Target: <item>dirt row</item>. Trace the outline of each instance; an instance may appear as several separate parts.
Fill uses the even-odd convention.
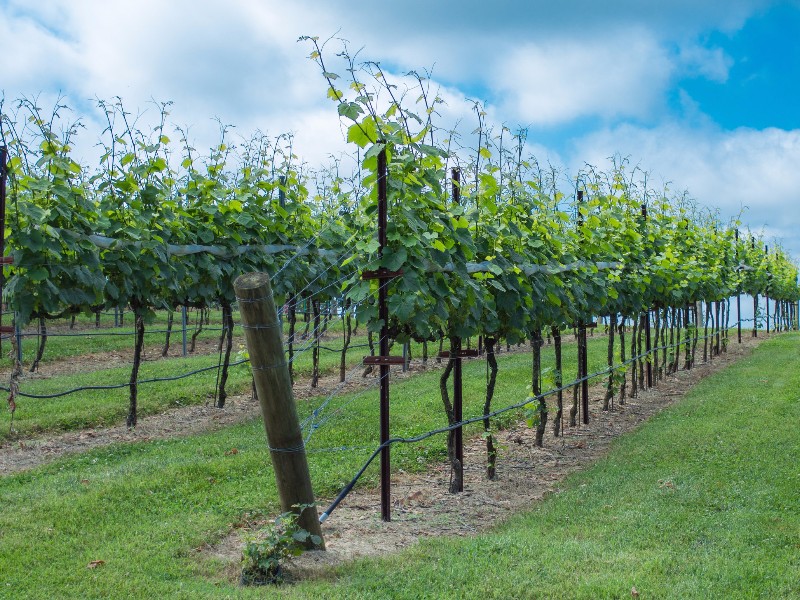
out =
[[[46,433],[0,441],[0,476],[33,468],[67,455],[83,452],[115,443],[144,442],[198,434],[249,420],[260,415],[258,402],[249,394],[228,396],[225,408],[219,409],[208,404],[177,407],[159,414],[140,417],[136,428],[130,429],[122,423],[116,426],[92,428],[60,433]],[[318,387],[312,389],[309,376],[299,377],[294,384],[294,396],[300,402],[334,393],[341,394],[377,385],[377,372],[362,378],[361,369],[351,369],[344,384],[340,383],[338,371],[320,377]],[[115,362],[125,360],[120,354],[112,352],[85,355],[71,361],[64,360],[41,376],[50,376],[55,372],[65,374],[115,366]],[[425,366],[418,360],[412,361],[406,374],[399,369],[392,369],[392,380],[401,380],[427,370],[440,368],[444,365],[432,359]],[[512,352],[530,352],[529,348],[523,346],[512,348]],[[217,345],[212,339],[209,344]]]
[[[425,537],[446,535],[467,536],[493,526],[547,494],[557,492],[566,475],[587,466],[606,454],[612,441],[677,401],[698,381],[748,354],[763,338],[746,338],[741,345],[732,342],[727,353],[688,371],[681,371],[609,412],[602,411],[603,387],[597,384],[590,389],[590,425],[566,428],[564,437],[553,437],[551,423],[542,448],[534,447],[534,431],[522,423],[498,432],[500,449],[496,480],[488,481],[485,476],[485,442],[479,437],[465,440],[465,491],[460,494],[448,494],[449,465],[433,464],[425,474],[394,473],[392,483],[393,519],[389,524],[380,520],[380,495],[377,489],[356,490],[338,507],[324,526],[327,552],[307,552],[287,567],[291,579],[323,577],[331,566],[363,556],[373,556],[402,549]],[[141,419],[135,430],[122,425],[21,439],[0,444],[0,476],[26,470],[69,455],[120,442],[129,443],[171,438],[211,431],[258,417],[259,405],[248,395],[231,397],[223,410],[208,406],[182,407]],[[226,566],[222,576],[238,581],[244,535],[264,524],[251,522],[244,528],[235,528],[218,545],[196,548],[197,560],[221,559]],[[335,391],[344,392],[375,385],[377,379],[356,374],[342,387],[335,374],[321,378],[319,389],[311,390],[306,382],[298,382],[295,392],[298,402]],[[415,362],[407,374],[393,368],[392,377],[400,380],[427,369],[441,367],[432,360],[425,367]],[[530,352],[525,345],[516,351]],[[329,499],[319,501],[324,507]]]
[[[230,396],[222,409],[207,405],[193,405],[174,408],[159,414],[140,417],[136,429],[130,429],[122,423],[116,426],[92,428],[68,432],[39,434],[0,441],[0,476],[33,468],[53,461],[63,456],[84,452],[115,443],[127,443],[144,442],[198,434],[249,420],[259,415],[260,407],[250,394]],[[351,371],[345,384],[340,384],[337,372],[320,377],[318,388],[310,388],[310,377],[299,378],[295,383],[294,392],[298,402],[333,393],[345,393],[376,385],[376,376],[362,378],[360,373]],[[48,375],[63,369],[65,373],[109,367],[124,359],[117,352],[85,355],[76,359],[59,361],[53,370],[48,364]],[[432,359],[424,366],[420,361],[412,361],[409,371],[404,373],[399,369],[392,369],[392,379],[401,380],[426,370],[440,368],[444,365]],[[529,348],[524,344],[518,347],[511,347],[511,352],[530,352]],[[565,337],[565,350],[576,343]],[[747,338],[744,345],[749,347],[755,340]],[[207,344],[217,346],[214,340],[206,340]],[[500,355],[508,353],[504,347]]]
[[[323,527],[327,550],[323,552],[308,552],[293,560],[287,569],[290,580],[326,577],[332,566],[364,556],[375,556],[407,547],[426,537],[472,535],[494,526],[548,494],[559,492],[561,483],[567,475],[590,465],[605,455],[614,439],[636,428],[651,417],[680,400],[697,382],[749,354],[764,337],[731,344],[728,352],[688,371],[680,371],[648,390],[607,412],[602,411],[604,389],[599,384],[590,388],[590,424],[566,428],[563,437],[554,437],[550,423],[542,449],[534,445],[535,431],[523,423],[498,432],[500,447],[496,480],[488,481],[485,474],[486,454],[485,443],[479,436],[465,441],[465,476],[463,493],[449,494],[450,469],[448,464],[435,464],[424,474],[395,473],[392,478],[392,522],[381,521],[379,489],[357,489],[334,511]],[[218,544],[196,549],[198,560],[219,559],[226,565],[222,576],[234,583],[239,578],[244,535],[251,534],[265,523],[250,523],[244,527],[235,529]],[[330,499],[320,499],[323,510]],[[654,481],[654,486],[671,484]]]

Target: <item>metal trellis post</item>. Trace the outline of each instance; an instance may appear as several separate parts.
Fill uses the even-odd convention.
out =
[[[0,147],[0,299],[2,299],[2,294],[5,281],[4,269],[4,265],[9,265],[13,263],[13,257],[5,257],[5,225],[6,203],[7,192],[6,186],[8,171],[8,152],[6,146]],[[2,312],[0,309],[0,334],[4,333],[8,334],[17,335],[18,351],[18,357],[21,361],[21,338],[17,329],[15,326],[2,326]]]
[[[391,364],[402,365],[404,361],[403,357],[394,357],[389,355],[388,311],[387,284],[389,280],[401,275],[402,271],[392,272],[381,266],[377,271],[363,271],[362,279],[375,279],[379,280],[378,297],[378,309],[381,326],[379,345],[379,356],[366,356],[362,362],[366,365],[378,365],[380,378],[380,442],[382,446],[380,460],[381,482],[381,514],[384,521],[391,521],[391,493],[389,433],[389,372]],[[383,252],[387,244],[388,207],[387,192],[387,161],[385,147],[379,153],[377,158],[378,168],[377,180],[378,204],[378,228],[379,256],[383,257]]]

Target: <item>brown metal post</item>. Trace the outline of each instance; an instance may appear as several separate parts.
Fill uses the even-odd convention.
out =
[[[237,278],[234,287],[240,310],[252,372],[260,404],[278,491],[283,511],[296,511],[296,505],[307,505],[300,514],[298,520],[299,526],[322,540],[322,533],[318,518],[302,434],[283,347],[283,341],[268,275],[264,273],[248,273]],[[305,546],[324,548],[324,540],[315,545],[310,538]]]
[[[645,333],[646,357],[646,382],[647,388],[651,388],[653,385],[653,377],[651,352],[652,348],[650,316],[650,309],[647,307],[645,321]],[[641,214],[646,224],[647,218],[647,206],[643,203],[641,206]]]
[[[388,208],[387,191],[387,160],[385,147],[377,156],[378,164],[377,190],[378,194],[378,224],[379,256],[381,256],[387,244]],[[388,364],[381,364],[379,368],[380,374],[380,443],[387,444],[390,435],[389,420],[389,372],[390,368]],[[391,504],[390,447],[386,445],[382,448],[380,461],[381,481],[381,511],[382,519],[387,522],[391,520]],[[382,322],[380,334],[379,347],[380,357],[389,357],[388,322],[388,302],[386,286],[389,281],[379,280],[378,300],[379,318]]]
[[[741,308],[741,282],[737,287],[737,331],[738,343],[742,344],[742,331]],[[737,270],[737,277],[740,277],[741,272],[738,267],[739,263],[738,250],[739,233],[737,228],[735,231]]]
[[[381,514],[384,521],[391,521],[391,483],[389,438],[390,433],[389,372],[391,364],[402,365],[406,362],[402,356],[389,356],[388,307],[387,282],[402,274],[402,270],[394,272],[388,271],[384,266],[374,271],[365,271],[361,274],[362,279],[375,279],[379,280],[378,297],[378,310],[381,326],[378,356],[366,356],[362,364],[379,366],[380,382],[380,441]],[[378,234],[379,248],[379,257],[383,257],[383,252],[387,245],[388,204],[387,193],[387,182],[388,178],[386,150],[382,148],[377,157]]]
[[[6,185],[8,170],[7,172],[8,154],[6,146],[0,146],[0,233],[5,233],[5,213],[7,192]],[[4,256],[5,239],[4,235],[0,235],[0,257]]]
[[[5,256],[5,239],[6,211],[8,164],[8,152],[6,146],[0,146],[0,333],[6,333],[15,334],[15,328],[12,326],[2,326],[2,292],[5,282],[3,265],[12,264],[13,258]],[[18,355],[21,348],[18,341]]]
[[[758,300],[758,292],[757,290],[753,297],[753,305],[754,311],[752,337],[757,337],[757,329],[758,321],[757,323]],[[751,248],[755,250],[755,239],[751,235]]]
[[[578,342],[583,351],[579,353],[579,362],[580,360],[579,371],[580,377],[584,379],[581,384],[581,398],[582,418],[583,424],[589,424],[588,380],[585,379],[588,374],[588,352],[586,330],[586,325],[582,318],[579,324],[578,331]],[[583,224],[583,218],[580,212],[580,206],[583,201],[584,192],[580,189],[577,193],[577,202],[578,206],[577,215],[577,221],[579,229]]]
[[[461,342],[460,338],[454,338],[455,343],[454,346],[455,356],[451,355],[450,360],[454,360],[453,383],[454,387],[453,400],[453,415],[456,422],[461,422],[463,419],[463,382],[461,348]],[[464,468],[463,447],[463,431],[460,426],[454,431],[456,457],[460,465],[463,473]],[[454,167],[451,172],[452,174],[452,195],[453,203],[457,205],[460,204],[460,169]],[[458,491],[463,493],[463,474],[459,481],[460,485]]]
[[[4,258],[5,236],[6,193],[7,167],[8,155],[6,146],[0,146],[0,259]],[[0,263],[0,329],[2,329],[2,292],[4,285],[4,269]]]
[[[768,276],[768,281],[767,286],[765,290],[766,316],[766,333],[769,334],[770,332],[770,318],[769,293],[769,273]],[[765,255],[768,259],[768,247],[769,246],[765,245]]]

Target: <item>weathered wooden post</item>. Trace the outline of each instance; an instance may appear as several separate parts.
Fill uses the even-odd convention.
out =
[[[283,511],[297,511],[294,505],[312,505],[303,510],[298,520],[299,526],[322,540],[321,526],[318,519],[301,429],[294,400],[288,366],[285,359],[281,332],[268,274],[263,273],[250,273],[239,276],[233,284],[237,298],[253,375],[262,413],[279,495]],[[310,539],[306,543],[306,547],[324,549],[324,540],[315,546]]]

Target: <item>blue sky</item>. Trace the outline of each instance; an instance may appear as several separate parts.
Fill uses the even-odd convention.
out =
[[[472,100],[484,101],[490,128],[527,126],[530,153],[562,170],[566,181],[587,163],[604,167],[612,154],[622,155],[677,193],[686,190],[701,205],[717,208],[724,219],[742,213],[743,221],[771,241],[775,238],[800,261],[800,49],[800,0],[775,2],[770,0],[548,1],[408,0],[356,9],[345,0],[140,0],[136,3],[119,0],[0,0],[0,85],[9,109],[16,98],[38,96],[45,107],[60,93],[86,126],[77,149],[90,157],[103,123],[95,99],[121,96],[129,110],[153,115],[151,99],[174,101],[169,119],[177,125],[188,126],[197,148],[210,147],[217,133],[216,116],[245,136],[257,129],[272,134],[294,132],[297,152],[312,166],[347,149],[334,108],[325,97],[325,86],[299,35],[340,36],[365,60],[377,61],[400,78],[409,70],[429,70],[447,104],[441,111],[444,125],[461,123],[462,142],[469,147],[475,125]]]
[[[786,129],[800,129],[800,112],[796,101],[800,88],[800,10],[796,4],[777,6],[747,21],[740,30],[728,35],[717,32],[709,33],[707,43],[721,48],[732,60],[727,81],[719,82],[698,78],[682,82],[681,86],[697,101],[699,109],[710,116],[721,126],[729,129],[744,126],[760,129],[771,127]]]

